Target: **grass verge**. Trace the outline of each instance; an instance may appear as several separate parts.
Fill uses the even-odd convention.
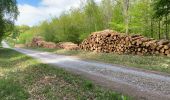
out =
[[[114,92],[98,86],[94,84],[90,81],[85,79],[80,76],[72,74],[59,68],[54,68],[54,66],[49,65],[40,63],[33,59],[29,57],[12,50],[0,48],[0,96],[2,100],[88,100],[120,100],[130,100],[130,98]]]
[[[162,72],[169,73],[170,75],[170,57],[160,56],[146,56],[130,55],[121,55],[110,53],[102,53],[90,52],[84,51],[78,50],[80,51],[60,50],[53,49],[39,48],[30,48],[34,50],[45,51],[52,52],[58,54],[73,56],[77,56],[83,59],[87,59],[92,60],[104,62],[114,64],[126,66],[139,68],[149,70]]]

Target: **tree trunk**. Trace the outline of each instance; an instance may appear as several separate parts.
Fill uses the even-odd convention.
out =
[[[159,22],[158,27],[159,31],[158,36],[160,40],[161,38],[161,21],[159,19]]]
[[[129,0],[124,0],[124,6],[125,20],[125,26],[126,34],[129,34]]]
[[[151,37],[153,38],[153,19],[151,19],[151,31],[150,29],[151,33]]]
[[[167,23],[168,19],[168,16],[166,16],[165,19],[166,20],[165,23],[166,27],[165,28],[165,33],[166,39],[169,39],[168,28],[168,21]]]

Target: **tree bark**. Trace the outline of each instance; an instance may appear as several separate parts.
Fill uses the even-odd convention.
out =
[[[159,31],[158,36],[160,40],[161,38],[161,21],[159,19],[158,27]]]
[[[151,19],[151,31],[150,29],[151,33],[151,37],[153,38],[153,19]]]
[[[124,33],[129,34],[129,0],[124,0],[124,6],[125,20],[125,28],[126,32]]]
[[[166,20],[165,23],[166,27],[165,25],[165,33],[166,39],[169,39],[168,28],[168,21],[167,23],[168,19],[168,16],[166,16],[165,19]]]

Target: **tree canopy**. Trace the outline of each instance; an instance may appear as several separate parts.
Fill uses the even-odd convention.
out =
[[[154,3],[155,7],[154,5],[155,15],[156,17],[161,18],[169,15],[170,13],[170,1],[168,0],[155,0],[155,5]]]
[[[165,30],[166,39],[169,39],[169,35],[168,31],[169,33],[168,29],[168,25],[170,22],[170,17],[169,19],[170,11],[170,1],[168,0],[155,0],[154,4],[154,8],[155,14],[154,12],[154,17],[158,18],[160,20],[164,20],[165,28],[166,32]]]
[[[19,13],[18,11],[17,2],[16,0],[0,0],[0,41],[1,41],[3,37],[7,35],[8,34],[4,34],[7,33],[12,30],[14,25],[14,21],[16,20]]]
[[[79,43],[87,37],[91,32],[98,31],[106,29],[111,29],[123,33],[130,34],[138,34],[143,35],[147,37],[158,39],[169,39],[170,31],[170,24],[168,23],[170,16],[169,17],[170,7],[169,0],[101,0],[101,2],[96,4],[95,0],[82,0],[82,5],[78,8],[72,8],[68,11],[64,11],[59,17],[54,17],[50,20],[42,22],[38,25],[35,27],[31,28],[25,32],[22,32],[19,38],[20,38],[21,42],[30,42],[31,38],[38,35],[38,36],[42,36],[46,41],[56,42],[63,42],[67,41],[77,43]],[[25,40],[23,39],[28,39],[29,40]]]

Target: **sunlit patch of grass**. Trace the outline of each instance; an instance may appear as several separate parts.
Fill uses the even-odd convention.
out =
[[[16,82],[12,80],[14,79],[10,79],[6,78],[8,79],[0,79],[0,94],[1,100],[22,100],[20,99],[24,100],[28,100],[27,99],[29,96],[28,92],[25,91],[27,90],[24,90],[22,86],[21,86]]]
[[[1,47],[0,52],[0,96],[2,100],[28,100],[26,99],[33,100],[61,100],[65,99],[74,100],[88,100],[86,99],[95,100],[93,99],[100,100],[130,100],[131,98],[104,88],[100,87],[96,85],[92,82],[83,78],[80,76],[72,74],[68,72],[63,69],[56,68],[53,66],[45,64],[42,64],[33,59],[29,57],[12,50],[8,49],[2,49]]]

